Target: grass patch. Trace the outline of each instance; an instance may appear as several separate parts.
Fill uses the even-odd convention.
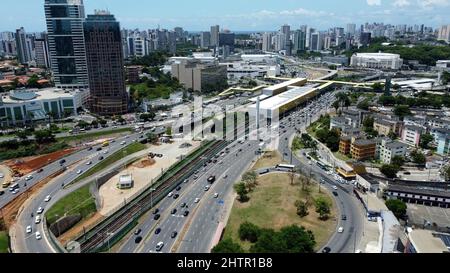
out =
[[[277,151],[272,151],[264,154],[257,162],[252,169],[252,170],[256,170],[264,168],[276,166],[278,164],[282,163],[282,158],[281,154]]]
[[[110,165],[119,160],[125,157],[143,150],[146,149],[147,146],[138,142],[135,142],[125,147],[108,157],[98,164],[96,165],[92,168],[85,172],[76,179],[75,179],[73,183],[74,183],[78,182],[95,174],[101,171]]]
[[[6,231],[0,231],[0,253],[8,253],[9,241],[9,237]]]
[[[112,130],[98,132],[81,134],[79,135],[70,136],[59,138],[58,139],[58,140],[63,142],[80,141],[84,141],[93,140],[97,138],[120,133],[130,132],[133,130],[130,128],[122,128],[118,129]]]
[[[258,178],[259,184],[253,192],[249,194],[250,200],[246,203],[242,203],[235,201],[228,223],[225,230],[224,238],[232,238],[233,241],[240,243],[244,250],[248,251],[251,245],[249,242],[241,242],[238,235],[239,228],[242,223],[248,221],[262,228],[268,228],[278,230],[286,226],[293,225],[298,225],[310,230],[314,233],[317,244],[315,245],[317,250],[325,244],[336,230],[336,223],[334,220],[337,214],[336,208],[331,197],[327,194],[319,194],[317,185],[311,186],[311,196],[314,198],[321,196],[327,199],[333,206],[330,220],[326,221],[322,221],[318,219],[318,215],[315,211],[314,204],[309,209],[309,215],[301,219],[296,213],[295,201],[300,200],[306,200],[306,193],[302,191],[300,185],[290,185],[290,176],[287,174],[273,174],[264,176]]]
[[[351,160],[351,158],[339,152],[335,152],[333,153],[336,158],[343,161],[347,162]]]
[[[80,214],[84,220],[97,211],[96,208],[95,199],[92,195],[89,190],[90,184],[89,184],[73,192],[57,202],[49,209],[46,213],[47,220],[49,224],[52,224],[59,219],[65,215],[75,215]]]

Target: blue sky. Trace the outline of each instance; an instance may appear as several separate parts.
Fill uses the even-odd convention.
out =
[[[158,0],[84,0],[86,13],[93,13],[94,9],[109,9],[121,23],[122,27],[144,29],[157,27],[170,28],[181,26],[188,30],[195,31],[209,29],[209,25],[218,24],[223,28],[237,31],[241,30],[277,30],[281,25],[286,23],[297,29],[302,23],[320,29],[326,29],[332,26],[340,26],[345,27],[347,23],[353,22],[359,24],[367,22],[382,22],[396,24],[423,24],[435,27],[444,24],[450,24],[450,0],[303,0]],[[43,4],[44,0],[1,0],[2,6],[0,13],[0,30],[14,30],[23,25],[28,32],[45,30],[45,26]]]

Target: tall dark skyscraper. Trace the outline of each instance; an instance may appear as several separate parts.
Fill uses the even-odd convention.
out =
[[[96,11],[96,15],[88,15],[84,23],[84,32],[88,69],[90,93],[90,107],[92,112],[103,115],[108,115],[123,114],[127,112],[128,100],[128,95],[126,91],[125,83],[124,66],[121,34],[119,22],[116,21],[114,16],[104,11]]]
[[[83,0],[45,0],[45,11],[48,34],[48,39],[51,63],[52,70],[56,87],[69,89],[84,88],[88,88],[88,79],[83,30],[83,23],[85,14],[84,9]]]
[[[16,40],[17,52],[19,61],[23,64],[27,64],[32,59],[31,57],[31,53],[27,44],[27,40],[26,33],[23,27],[21,28],[16,30]]]

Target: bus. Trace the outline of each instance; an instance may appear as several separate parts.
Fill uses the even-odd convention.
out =
[[[295,167],[295,165],[282,164],[278,164],[276,167],[277,170],[282,171],[286,171],[286,170],[290,171],[294,171]]]
[[[319,161],[317,161],[317,165],[323,170],[328,171],[328,166],[327,166],[323,163]]]

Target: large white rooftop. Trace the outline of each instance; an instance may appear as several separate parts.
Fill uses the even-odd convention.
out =
[[[379,52],[381,53],[356,53],[355,55],[356,57],[367,58],[381,59],[385,59],[400,58],[400,55],[398,54],[387,53],[383,53]]]
[[[2,99],[4,103],[16,103],[25,101],[32,102],[30,101],[48,100],[52,100],[62,98],[73,98],[73,93],[77,91],[67,91],[62,89],[52,88],[47,88],[45,89],[34,89],[16,90],[10,91],[9,95],[2,95]]]
[[[297,87],[289,90],[285,92],[267,99],[260,102],[260,108],[262,109],[269,110],[273,110],[271,111],[278,109],[283,106],[304,96],[314,92],[318,89],[314,86],[305,86],[303,87]],[[252,105],[251,108],[256,108],[256,105]]]

